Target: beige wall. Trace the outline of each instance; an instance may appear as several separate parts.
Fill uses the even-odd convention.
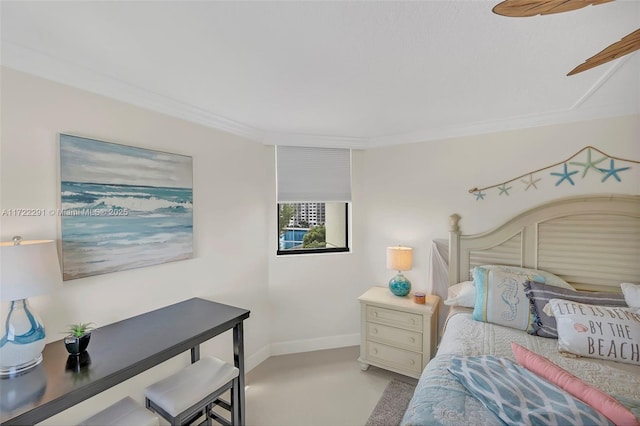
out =
[[[518,181],[507,184],[513,187],[509,196],[499,194],[497,189],[487,190],[485,200],[478,201],[467,190],[476,187],[484,187],[501,183],[526,173],[564,160],[589,144],[613,156],[640,160],[640,116],[623,117],[458,138],[442,141],[411,144],[367,150],[364,154],[364,167],[362,179],[366,182],[365,201],[360,207],[364,213],[362,227],[366,229],[364,251],[363,278],[373,284],[384,285],[393,274],[385,269],[385,246],[403,244],[414,248],[414,268],[404,274],[413,282],[415,288],[423,289],[427,287],[431,241],[437,238],[448,238],[448,216],[457,212],[462,218],[460,223],[463,233],[471,234],[490,230],[514,215],[529,208],[553,199],[576,195],[598,193],[640,193],[640,164],[616,163],[616,167],[632,166],[631,170],[620,173],[622,183],[610,178],[602,184],[601,176],[591,171],[583,178],[581,172],[572,176],[576,186],[565,184],[555,187],[558,178],[548,173],[562,171],[561,166],[541,172],[535,176],[542,178],[537,189],[524,190],[525,185]],[[585,162],[586,157],[584,153],[573,161]],[[608,168],[609,161],[597,165]],[[594,152],[593,160],[602,157]],[[579,169],[571,165],[570,170]]]
[[[2,101],[0,160],[1,182],[0,209],[23,208],[56,208],[59,202],[58,133],[67,133],[135,146],[193,156],[194,218],[194,259],[69,281],[54,294],[32,298],[32,303],[45,321],[49,341],[61,339],[67,324],[92,321],[100,326],[192,297],[202,297],[251,309],[251,317],[244,323],[247,361],[249,368],[262,360],[269,343],[267,227],[267,216],[273,209],[265,192],[265,182],[271,175],[272,160],[266,147],[228,134],[121,103],[116,101],[3,68],[1,77]],[[124,394],[131,394],[143,402],[141,390],[147,385],[189,362],[186,355],[166,363],[49,420],[47,424],[73,424],[85,414],[116,400]],[[0,236],[4,242],[16,234],[28,239],[59,239],[60,229],[57,217],[5,217],[1,218]],[[232,362],[231,334],[227,333],[202,347],[202,353],[212,353]]]
[[[620,173],[622,183],[610,178],[604,183],[591,171],[582,179],[580,174],[573,176],[575,185],[554,186],[557,178],[548,174],[559,170],[547,170],[539,175],[538,190],[524,191],[524,184],[515,181],[509,196],[498,196],[498,190],[489,190],[483,202],[468,193],[469,188],[493,185],[566,159],[587,145],[592,145],[613,156],[640,160],[640,117],[633,116],[444,140],[354,151],[353,178],[353,194],[352,253],[317,256],[275,256],[270,252],[269,275],[269,292],[273,311],[271,349],[276,354],[359,343],[359,325],[357,297],[371,286],[386,286],[394,272],[386,269],[386,246],[399,244],[414,247],[413,269],[404,274],[412,281],[414,289],[426,290],[430,272],[429,257],[433,239],[448,238],[448,216],[455,212],[462,216],[461,226],[464,233],[476,233],[491,229],[515,214],[546,201],[567,196],[596,193],[640,193],[640,165],[634,165],[630,171]],[[584,161],[584,154],[574,160]],[[601,158],[594,153],[593,159]]]
[[[275,249],[269,251],[269,289],[272,312],[271,349],[272,354],[278,354],[346,346],[359,344],[359,308],[356,298],[371,285],[363,277],[364,234],[368,232],[363,225],[363,195],[365,191],[365,182],[362,178],[363,164],[363,151],[352,151],[352,200],[350,232],[351,253],[336,253],[315,255],[275,256]],[[269,234],[269,247],[277,247],[276,235]],[[271,229],[276,229],[276,219],[275,215],[271,219]]]

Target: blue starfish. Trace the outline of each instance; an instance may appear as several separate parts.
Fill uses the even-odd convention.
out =
[[[605,182],[610,176],[612,176],[619,182],[621,182],[621,180],[617,173],[626,170],[630,169],[632,167],[628,167],[620,168],[616,169],[614,165],[614,161],[612,158],[610,161],[610,168],[608,169],[598,169],[602,172],[606,174],[605,175],[601,181],[601,182]]]
[[[578,171],[576,171],[568,172],[566,163],[564,163],[564,169],[563,173],[553,173],[552,171],[551,175],[558,176],[562,178],[556,182],[554,186],[558,186],[565,180],[567,180],[572,186],[575,185],[572,179],[571,178],[572,175],[578,173]]]
[[[476,191],[474,195],[476,196],[476,200],[484,200],[484,196],[486,195],[481,192],[483,191]]]
[[[587,161],[583,163],[579,162],[570,162],[570,164],[584,167],[582,178],[584,178],[590,168],[600,173],[603,173],[602,169],[597,168],[596,165],[605,160],[608,157],[603,157],[595,161],[591,161],[591,149],[589,148],[587,152]]]
[[[522,179],[521,180],[522,183],[526,184],[526,186],[525,191],[526,191],[531,187],[533,186],[534,189],[538,189],[536,185],[536,183],[540,181],[541,179],[542,178],[533,179],[533,177],[531,173],[529,176],[529,181]]]
[[[504,184],[498,188],[500,190],[499,195],[506,194],[508,197],[509,195],[508,191],[513,187],[506,187],[506,184]]]

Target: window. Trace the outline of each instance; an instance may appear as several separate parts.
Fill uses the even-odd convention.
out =
[[[278,146],[276,150],[277,173],[278,243],[277,254],[286,254],[341,252],[349,251],[348,234],[349,211],[351,195],[351,152],[346,149],[336,149]]]
[[[348,203],[322,203],[278,203],[279,224],[278,254],[333,252],[348,251]]]

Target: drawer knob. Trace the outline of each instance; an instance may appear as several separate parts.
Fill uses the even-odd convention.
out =
[[[378,312],[374,311],[373,314],[374,317],[377,317],[378,316]]]
[[[372,334],[376,334],[378,333],[378,329],[374,327],[373,329],[372,327]]]
[[[415,361],[412,359],[410,360],[409,361],[410,366],[411,365],[415,365]]]
[[[415,343],[415,339],[414,337],[410,337],[409,340],[411,343]]]
[[[373,348],[372,351],[373,354],[377,354],[378,352],[379,351],[375,348]]]

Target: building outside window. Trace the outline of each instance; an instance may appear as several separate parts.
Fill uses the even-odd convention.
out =
[[[350,150],[342,149],[287,147],[278,146],[276,151],[278,200],[278,254],[288,254],[338,252],[349,251],[348,231],[350,200],[351,195],[350,168],[351,155]]]

